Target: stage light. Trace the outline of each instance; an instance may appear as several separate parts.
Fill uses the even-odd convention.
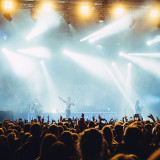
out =
[[[46,14],[47,13],[51,12],[53,8],[53,4],[48,2],[44,3],[42,5],[42,12],[43,10]]]
[[[153,39],[148,41],[145,43],[149,46],[156,43],[160,42],[160,35],[158,35]]]
[[[81,15],[85,15],[86,16],[90,14],[90,8],[89,4],[84,4],[80,6],[80,13]]]
[[[89,13],[89,6],[81,6],[81,14],[84,14],[82,15],[87,14]]]
[[[109,80],[108,75],[104,74],[106,73],[106,71],[103,65],[105,61],[102,59],[97,57],[91,56],[86,55],[77,53],[71,52],[67,50],[64,50],[63,53],[65,55],[72,59],[72,60],[78,64],[91,74],[94,75],[94,76],[99,78],[104,81],[108,81]]]
[[[43,109],[46,110],[45,112],[56,112],[57,107],[56,106],[60,107],[58,106],[60,106],[59,101],[59,99],[57,97],[61,94],[59,94],[57,89],[53,82],[53,79],[50,74],[50,69],[49,71],[46,65],[43,60],[39,63],[42,65],[40,65],[42,69],[42,73],[44,81],[44,84],[42,84],[43,86],[46,90],[45,94],[44,94],[46,98],[46,102],[45,100],[44,104],[45,102],[44,106],[48,106],[47,107]],[[55,106],[54,109],[54,111],[53,110],[53,106]],[[42,87],[41,85],[40,89]]]
[[[14,72],[19,76],[23,77],[27,77],[36,72],[37,71],[35,63],[33,60],[23,55],[19,54],[18,54],[7,49],[3,49],[3,52],[4,54],[8,60]]]
[[[102,20],[97,21],[100,23],[103,23],[105,21],[101,19]]]
[[[160,53],[128,53],[128,56],[135,56],[146,57],[159,58],[160,58]]]
[[[115,15],[118,17],[122,16],[124,13],[124,9],[121,7],[117,7],[115,10]]]
[[[124,79],[120,70],[119,71],[119,66],[118,68],[116,64],[115,64],[113,65],[112,65],[114,69],[115,70],[119,80],[120,80],[121,84],[125,85],[124,84]]]
[[[2,9],[4,13],[3,14],[5,18],[9,21],[12,21],[11,13],[13,12],[15,8],[15,4],[13,0],[3,0],[1,4],[0,2],[0,6],[2,3]]]
[[[153,18],[154,18],[154,19],[159,17],[159,10],[155,9],[152,9],[150,12],[150,17]]]
[[[38,10],[34,8],[31,8],[30,11],[30,16],[33,21],[36,21],[37,19],[37,12]]]
[[[133,91],[131,85],[132,87],[131,80],[131,63],[129,62],[128,64],[126,77],[125,82],[125,86],[126,92],[129,94],[127,95],[131,95]]]
[[[49,50],[47,48],[43,47],[37,47],[33,48],[29,48],[19,49],[16,51],[25,55],[37,58],[41,58],[39,59],[43,58],[47,59],[51,58],[51,54]]]
[[[3,5],[4,12],[5,11],[12,11],[14,7],[14,4],[12,0],[4,0]]]
[[[69,12],[65,12],[63,16],[64,21],[68,24],[71,24],[70,17],[70,16]]]
[[[8,13],[5,13],[3,14],[6,19],[11,22],[12,21],[12,17],[11,17],[10,13],[6,12]]]
[[[156,76],[160,78],[160,73],[159,71],[160,65],[159,61],[155,59],[156,60],[146,58],[144,57],[140,57],[132,56],[129,54],[124,54],[123,57],[127,59],[141,67],[145,70]]]
[[[115,83],[120,83],[117,85],[121,88],[119,89],[124,91],[121,92],[125,92],[122,94],[124,94],[128,97],[125,98],[130,99],[130,98],[134,99],[135,96],[136,98],[136,93],[135,95],[133,88],[132,89],[131,79],[132,81],[131,74],[131,64],[130,62],[126,65],[128,66],[124,68],[126,69],[126,68],[128,69],[124,71],[126,72],[123,71],[123,75],[120,69],[120,67],[115,64],[113,67],[116,72],[117,76],[116,80],[117,82]],[[121,83],[121,87],[120,85]]]
[[[104,22],[104,18],[103,17],[97,21],[100,23],[103,23]]]
[[[147,41],[146,45],[147,44],[149,47],[152,43],[149,41]]]
[[[36,21],[37,19],[41,19],[44,18],[42,19],[46,18],[46,19],[50,16],[52,16],[50,15],[54,12],[52,11],[55,11],[55,3],[54,3],[50,1],[48,1],[40,3],[36,9],[34,10],[33,17],[35,15],[36,17]],[[35,12],[36,14],[34,14]]]
[[[112,14],[113,16],[118,18],[124,16],[126,12],[126,9],[124,5],[120,4],[116,4],[112,9]]]
[[[98,16],[98,21],[99,23],[103,23],[105,20],[105,15],[103,13],[99,13]]]
[[[117,80],[113,75],[111,71],[109,69],[105,63],[104,66],[108,73],[111,77],[113,81],[116,85],[126,100],[130,105],[133,110],[134,106],[129,96],[125,91],[122,86],[121,86]]]
[[[125,16],[127,17],[124,17],[115,21],[99,30],[93,33],[88,36],[81,39],[80,42],[82,42],[87,40],[90,42],[88,43],[93,43],[105,37],[107,37],[122,31],[128,28],[128,27],[130,23],[130,16]]]
[[[45,32],[49,29],[52,28],[52,29],[57,28],[60,24],[61,20],[61,16],[56,12],[53,9],[50,13],[49,11],[49,15],[48,13],[46,17],[45,13],[44,15],[42,11],[38,13],[41,13],[37,15],[37,20],[34,27],[33,28],[30,32],[26,37],[26,41],[27,39],[28,41],[39,35],[40,35]]]

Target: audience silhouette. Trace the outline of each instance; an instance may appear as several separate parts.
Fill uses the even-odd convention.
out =
[[[155,119],[151,113],[148,117],[152,120],[140,121],[128,121],[126,117],[122,117],[122,121],[116,122],[115,120],[111,120],[105,123],[102,123],[102,119],[99,115],[99,120],[92,119],[94,121],[86,120],[85,119],[83,114],[82,118],[76,120],[71,118],[67,119],[61,117],[57,124],[54,120],[54,124],[50,124],[46,122],[39,117],[39,120],[33,120],[29,123],[22,122],[20,123],[16,121],[10,121],[6,119],[3,123],[0,123],[0,154],[2,160],[148,160],[160,160],[160,120],[155,121]]]

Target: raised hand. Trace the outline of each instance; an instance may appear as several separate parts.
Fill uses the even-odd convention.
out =
[[[156,122],[155,119],[152,114],[150,114],[147,116],[153,120],[153,122]]]

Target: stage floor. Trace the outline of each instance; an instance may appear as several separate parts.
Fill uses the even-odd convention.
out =
[[[117,113],[115,112],[83,112],[84,114],[85,119],[92,120],[93,115],[98,121],[98,115],[102,115],[100,116],[108,121],[112,118],[115,119],[117,119]],[[61,115],[63,118],[67,118],[66,117],[65,113],[41,113],[40,115],[43,119],[44,117],[44,119],[46,123],[48,119],[48,115],[49,117],[50,122],[52,122],[52,120],[55,120],[57,123]],[[37,114],[33,113],[18,113],[20,114],[14,113],[14,120],[21,118],[24,120],[26,119],[29,123],[32,119],[37,119]],[[74,112],[76,113],[71,113],[71,119],[72,117],[77,118],[81,118],[82,112]]]

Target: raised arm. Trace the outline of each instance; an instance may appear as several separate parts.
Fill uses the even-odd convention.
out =
[[[67,103],[67,101],[66,101],[62,98],[59,96],[59,99],[65,103]]]

